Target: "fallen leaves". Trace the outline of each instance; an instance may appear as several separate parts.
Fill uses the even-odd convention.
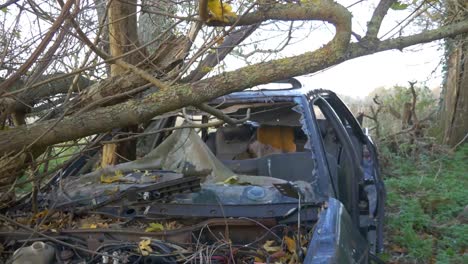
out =
[[[164,229],[164,228],[163,224],[159,223],[150,223],[148,227],[145,230],[145,232],[156,232],[163,231]]]
[[[287,250],[292,253],[296,252],[296,241],[292,238],[288,236],[285,236],[283,239],[283,240],[286,245]]]
[[[273,240],[267,240],[262,247],[264,247],[262,248],[266,250],[265,251],[269,253],[273,253],[277,252],[281,250],[281,247],[279,246],[274,246],[272,245],[276,242]]]
[[[110,226],[106,223],[86,223],[81,226],[82,229],[92,229],[103,228],[107,228]]]
[[[151,247],[151,240],[149,239],[145,239],[141,241],[140,240],[138,247],[142,256],[147,256],[154,251],[153,250]]]
[[[172,222],[160,223],[150,223],[146,229],[145,228],[145,232],[158,232],[166,230],[172,230],[180,228],[182,225],[178,223],[175,221],[170,221]]]
[[[223,181],[224,184],[228,184],[230,185],[237,184],[239,181],[239,177],[237,176],[232,176]]]
[[[247,182],[241,182],[238,176],[235,175],[228,178],[222,182],[220,182],[221,184],[234,185],[252,185],[251,183]]]
[[[105,219],[98,215],[91,215],[85,218],[77,220],[76,226],[79,226],[80,229],[105,229],[109,228],[109,224],[110,220],[109,219]]]
[[[254,263],[265,263],[268,258],[272,263],[285,264],[291,264],[302,263],[302,261],[298,254],[299,245],[295,235],[290,233],[289,235],[284,234],[282,241],[268,240],[261,246],[263,250],[257,250],[256,255],[254,258]],[[306,238],[306,235],[301,235],[300,249],[305,253],[309,239]]]
[[[100,177],[100,179],[101,183],[105,183],[107,184],[117,182],[124,182],[127,180],[123,179],[124,175],[121,170],[117,170],[115,173],[115,175],[108,175],[102,174]]]

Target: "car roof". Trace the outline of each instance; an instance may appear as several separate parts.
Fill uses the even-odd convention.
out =
[[[334,95],[333,91],[326,90],[319,88],[313,88],[309,86],[304,87],[301,82],[294,78],[289,78],[287,79],[281,80],[271,83],[274,84],[279,84],[281,88],[273,89],[259,89],[259,87],[256,87],[222,96],[211,101],[211,103],[229,102],[250,101],[260,101],[271,100],[290,101],[294,97],[321,95],[325,96],[330,95]],[[282,88],[282,87],[292,86],[287,88]]]
[[[224,95],[212,101],[217,102],[224,101],[222,102],[230,101],[234,102],[239,101],[255,101],[269,99],[283,99],[295,97],[306,96],[320,95],[325,96],[329,95],[334,94],[333,92],[325,89],[308,87],[306,87],[283,89],[263,89],[253,90],[251,89]]]

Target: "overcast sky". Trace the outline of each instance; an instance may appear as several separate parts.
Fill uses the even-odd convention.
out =
[[[442,82],[442,77],[440,63],[443,56],[443,51],[441,47],[441,41],[410,47],[401,51],[395,50],[379,53],[351,60],[331,68],[319,73],[313,74],[308,77],[298,78],[303,82],[314,87],[330,89],[349,96],[365,96],[375,88],[383,86],[390,87],[396,85],[407,85],[409,81],[416,81],[427,86],[432,89],[440,86]],[[363,25],[368,21],[375,6],[378,2],[377,0],[368,0],[355,6],[350,9],[353,14],[353,31],[361,35],[365,33]],[[411,12],[410,7],[408,10],[398,11],[390,10],[384,20],[378,36],[384,35],[389,31],[394,28],[396,24],[406,18]],[[342,0],[338,2],[346,6],[356,1],[354,0]],[[408,27],[406,31],[413,31],[418,32],[422,29]],[[394,34],[398,35],[398,28],[383,38],[384,39]]]
[[[440,86],[442,82],[442,77],[440,64],[443,53],[440,41],[423,45],[419,45],[407,48],[403,52],[396,50],[379,53],[351,60],[317,73],[297,78],[304,84],[308,86],[333,90],[341,94],[357,97],[365,96],[374,89],[382,86],[389,87],[396,85],[407,85],[409,81],[416,81],[427,86],[432,89]],[[317,49],[330,40],[334,34],[334,26],[320,22],[316,28],[309,36],[310,28],[294,32],[292,41],[301,39],[307,35],[306,39],[291,45],[281,52],[280,57],[298,55],[306,51]],[[367,0],[348,9],[353,13],[353,31],[361,36],[365,35],[366,24],[379,0]],[[413,11],[409,9],[401,11],[390,10],[383,22],[379,35],[383,39],[399,35],[399,27],[392,31],[398,23],[406,18]],[[232,70],[244,66],[243,62],[227,57],[227,70]],[[262,35],[255,36],[256,38],[265,39],[277,32],[273,29],[269,31],[263,31]],[[267,41],[262,48],[266,49],[275,47],[273,39]],[[357,0],[338,0],[343,6],[349,6]],[[421,32],[419,27],[407,27],[404,36],[408,31]]]
[[[333,90],[341,94],[352,96],[365,96],[374,89],[381,86],[390,87],[396,85],[407,85],[409,81],[416,81],[427,86],[432,89],[440,86],[442,81],[441,69],[439,63],[443,53],[436,43],[417,46],[418,51],[389,51],[355,59],[348,61],[319,73],[313,74],[310,76],[298,78],[305,84],[309,86]]]

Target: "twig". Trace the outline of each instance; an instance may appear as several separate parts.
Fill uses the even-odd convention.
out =
[[[5,3],[0,5],[0,9],[6,8],[7,7],[18,2],[20,0],[11,0]]]
[[[209,104],[204,103],[203,104],[197,105],[195,107],[218,118],[219,119],[231,125],[239,124],[244,122],[248,120],[250,117],[250,108],[247,109],[246,117],[245,117],[241,119],[234,119],[223,113],[222,111],[208,105]]]
[[[440,174],[442,167],[442,162],[439,161],[439,167],[437,172],[433,180],[436,181],[439,174]]]
[[[409,82],[410,86],[410,90],[412,95],[413,100],[412,101],[412,109],[411,109],[413,117],[413,123],[415,124],[419,124],[418,119],[416,114],[416,110],[417,96],[416,92],[414,88],[414,85],[417,83],[415,82]]]
[[[120,139],[110,140],[111,141],[106,141],[100,142],[103,144],[116,143],[125,141],[133,139],[144,136],[146,136],[163,132],[187,128],[206,128],[219,126],[225,123],[221,120],[219,121],[209,123],[201,124],[184,125],[176,127],[166,128],[161,129],[156,131],[144,133],[142,133]]]
[[[33,53],[21,67],[10,77],[6,80],[0,84],[0,93],[7,89],[23,75],[33,64],[39,56],[48,45],[51,39],[52,39],[56,32],[62,24],[65,19],[69,16],[69,12],[72,6],[75,1],[73,0],[68,0],[66,4],[64,5],[60,14],[51,27],[44,38]]]
[[[468,133],[467,133],[462,140],[457,143],[452,149],[451,147],[451,151],[455,151],[459,146],[465,142],[468,137]]]

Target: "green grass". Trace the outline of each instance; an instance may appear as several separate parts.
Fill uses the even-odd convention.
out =
[[[51,152],[50,160],[48,162],[48,167],[47,171],[53,171],[64,163],[73,156],[72,155],[80,151],[80,147],[76,146],[72,146],[68,147],[54,147]],[[15,188],[15,192],[18,198],[19,197],[32,191],[32,184],[29,180],[29,176],[30,172],[26,172],[25,174],[21,176],[18,180],[19,186]],[[44,169],[45,167],[44,163],[41,163],[38,168],[36,174],[45,173]],[[41,160],[41,158],[45,159],[46,154],[45,154],[37,160]],[[25,181],[27,183],[20,184]]]
[[[458,217],[468,203],[468,144],[464,144],[454,155],[420,156],[418,163],[407,157],[394,156],[385,171],[390,172],[385,181],[387,189],[387,215],[386,220],[387,252],[391,257],[389,262],[408,263],[468,263],[468,225]]]

